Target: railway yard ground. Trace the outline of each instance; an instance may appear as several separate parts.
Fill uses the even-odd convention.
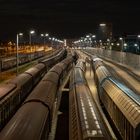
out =
[[[29,82],[34,82],[34,86],[25,81],[20,85],[22,91],[16,90],[15,94],[19,93],[21,98],[25,88],[25,92],[29,94],[27,89],[25,87],[25,84],[33,87],[30,91],[30,95],[22,101],[23,105],[19,108],[15,115],[4,128],[0,134],[5,138],[19,138],[20,135],[16,135],[17,131],[16,127],[21,129],[22,125],[18,124],[20,116],[26,123],[27,115],[21,115],[17,112],[23,111],[25,106],[25,113],[29,114],[29,119],[33,120],[34,124],[24,126],[23,139],[21,136],[21,140],[32,138],[36,136],[45,140],[87,140],[101,139],[104,140],[139,140],[140,136],[140,71],[107,58],[97,56],[83,50],[75,50],[69,51],[67,57],[65,55],[66,50],[62,50],[58,55],[43,60],[42,58],[30,62],[23,65],[20,65],[18,69],[19,75],[31,68],[35,68],[33,74],[30,70],[28,77],[32,75],[33,79]],[[0,73],[0,83],[7,84],[6,82],[16,76],[16,68],[13,68]],[[33,119],[28,111],[28,107],[33,109],[29,110],[33,113],[35,109],[33,104],[40,108],[41,116],[37,118],[41,124],[35,121],[36,115]],[[35,128],[36,134],[27,132],[27,128],[31,129],[33,125]],[[5,105],[2,100],[3,107],[7,108],[9,104]],[[11,129],[13,124],[15,124],[15,131]],[[35,66],[39,66],[37,75]],[[12,104],[15,97],[10,99]],[[35,77],[38,81],[35,85]],[[4,116],[10,115],[10,111]],[[39,67],[43,64],[43,68]],[[7,135],[7,130],[10,133]],[[20,100],[19,96],[17,100]],[[37,104],[41,103],[40,106]],[[12,94],[10,94],[11,98]]]

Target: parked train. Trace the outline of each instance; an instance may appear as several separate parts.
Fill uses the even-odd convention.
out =
[[[139,140],[140,138],[140,99],[139,95],[138,95],[131,90],[113,77],[104,65],[102,60],[96,57],[94,57],[93,60],[93,67],[95,75],[95,80],[97,84],[100,99],[112,122],[118,131],[118,132],[123,140]]]
[[[41,57],[45,55],[44,51],[38,51],[40,52],[31,53],[27,54],[19,53],[19,65],[26,63],[30,61]],[[9,69],[14,67],[15,65],[16,67],[16,56],[12,56],[12,57],[5,58],[1,58],[0,63],[0,69],[1,71]]]
[[[48,135],[50,131],[52,117],[53,111],[53,105],[55,100],[57,96],[57,91],[61,84],[63,79],[68,73],[69,69],[71,69],[73,64],[72,65],[73,60],[74,60],[72,55],[70,56],[69,56],[61,62],[57,64],[52,68],[46,74],[41,81],[34,89],[19,109],[14,116],[2,130],[0,134],[0,138],[3,140],[43,140],[48,139]],[[31,84],[27,85],[29,87],[30,85]]]
[[[39,63],[35,66],[29,69],[23,73],[12,79],[7,83],[1,85],[0,88],[0,129],[4,126],[11,117],[16,111],[27,96],[35,86],[41,79],[50,68],[57,63],[66,57],[67,52],[63,49],[55,56],[49,57],[51,58],[46,59]]]
[[[19,53],[19,65],[21,65],[25,63],[29,62],[38,58],[40,58],[46,55],[47,53],[48,55],[48,56],[46,56],[47,59],[48,57],[49,56],[49,57],[53,55],[52,54],[55,56],[60,50],[57,51],[55,51],[52,53],[51,54],[49,50],[49,52],[40,51],[32,53],[25,54],[21,53]],[[14,56],[7,58],[1,58],[0,61],[0,71],[2,71],[12,68],[16,66],[16,57]],[[41,61],[45,58],[43,58],[39,61]]]
[[[69,139],[72,140],[100,140],[110,140],[114,139],[110,133],[105,126],[101,116],[95,103],[91,95],[91,93],[87,84],[84,73],[85,73],[85,62],[82,60],[78,60],[78,62],[75,67],[72,74],[71,75],[70,81],[69,104]]]

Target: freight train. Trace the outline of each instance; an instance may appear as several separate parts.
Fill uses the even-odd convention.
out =
[[[94,100],[92,97],[92,95],[85,78],[85,61],[80,59],[79,58],[78,62],[75,67],[72,74],[71,75],[70,81],[69,104],[69,139],[72,140],[113,140],[114,138],[111,134],[106,127],[105,122],[104,122],[102,117]]]
[[[42,61],[35,66],[29,69],[23,73],[12,79],[6,83],[0,85],[0,129],[4,128],[3,127],[13,115],[31,91],[35,86],[41,79],[50,68],[57,63],[66,57],[67,52],[63,49],[55,56],[53,56]]]
[[[69,55],[68,57],[61,62],[57,64],[47,72],[47,73],[40,82],[34,89],[21,106],[14,116],[2,130],[0,134],[0,138],[3,140],[13,139],[18,140],[43,140],[48,139],[48,135],[50,131],[52,117],[53,111],[53,105],[55,100],[57,96],[57,91],[59,88],[62,82],[63,78],[67,75],[69,70],[72,68],[72,64],[74,60],[72,55]],[[28,87],[32,84],[29,84]]]
[[[95,75],[95,81],[96,81],[100,99],[111,121],[117,130],[123,140],[139,140],[140,138],[140,99],[139,95],[138,95],[131,90],[113,77],[103,63],[103,61],[97,57],[94,57],[92,60],[93,67]]]
[[[45,58],[41,58],[41,57],[45,56],[43,57],[47,58],[53,55],[55,56],[60,50],[59,48],[59,50],[55,50],[52,54],[51,51],[46,52],[42,51],[40,51],[32,53],[25,54],[23,53],[19,53],[19,58],[18,62],[19,60],[19,65],[21,65],[29,62],[36,59],[40,58],[40,60],[39,60],[40,62]],[[0,61],[0,71],[2,71],[7,70],[16,66],[17,61],[15,56],[10,56],[12,57],[5,58],[1,58]],[[47,55],[47,56],[44,55],[48,54]]]

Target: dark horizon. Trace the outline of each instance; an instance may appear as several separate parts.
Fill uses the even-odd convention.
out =
[[[139,6],[138,1],[131,1],[112,0],[114,1],[108,0],[89,0],[85,1],[81,0],[66,0],[68,1],[60,0],[47,0],[49,1],[43,0],[38,1],[36,0],[10,0],[12,1],[0,0],[0,28],[1,26],[0,33],[0,41],[13,40],[16,38],[16,33],[21,32],[25,33],[27,38],[30,28],[36,30],[36,34],[44,33],[48,33],[52,36],[62,39],[63,38],[77,38],[89,33],[96,33],[98,29],[99,24],[103,22],[112,23],[113,27],[113,35],[134,34],[140,34],[140,22],[138,13],[140,13],[140,9]]]

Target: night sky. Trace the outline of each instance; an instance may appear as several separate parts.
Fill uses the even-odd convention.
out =
[[[113,31],[115,35],[124,34],[136,34],[140,33],[140,7],[139,2],[134,0],[130,2],[127,0],[69,0],[0,0],[0,40],[7,39],[13,39],[17,32],[23,32],[28,33],[30,29],[35,29],[38,34],[47,32],[56,37],[61,38],[71,38],[80,37],[88,33],[92,33],[96,32],[98,27],[99,23],[104,22],[111,22],[113,25]]]

